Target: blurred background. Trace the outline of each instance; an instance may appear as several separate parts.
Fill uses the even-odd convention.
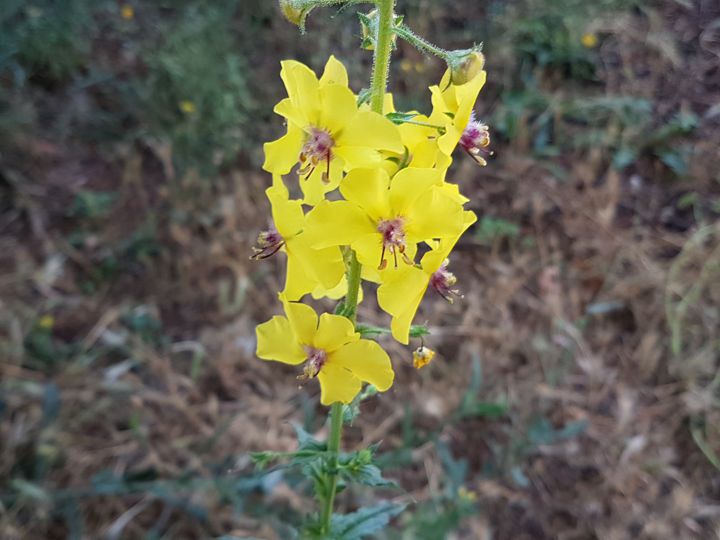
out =
[[[452,264],[465,298],[452,306],[429,294],[415,322],[429,321],[432,334],[426,341],[439,355],[422,371],[412,369],[411,349],[386,340],[398,377],[389,394],[364,402],[361,416],[346,433],[346,448],[381,440],[379,461],[401,489],[344,491],[338,503],[346,512],[377,498],[412,502],[383,539],[720,539],[720,3],[712,0],[398,0],[398,10],[415,30],[446,49],[483,41],[489,75],[476,112],[490,126],[495,156],[485,169],[459,153],[452,174],[480,218],[459,244]],[[348,65],[355,92],[368,85],[370,54],[361,50],[356,7],[313,11],[304,37],[280,16],[274,1],[263,0],[0,0],[0,539],[283,539],[314,505],[298,472],[281,468],[264,474],[254,471],[249,451],[294,449],[293,423],[322,438],[325,414],[314,383],[298,389],[295,370],[255,359],[254,326],[280,310],[276,295],[283,281],[284,257],[257,263],[248,260],[257,232],[268,225],[269,209],[262,192],[271,180],[260,170],[262,144],[284,130],[271,108],[283,95],[278,62],[292,57],[320,70],[331,52]],[[445,66],[400,43],[394,57],[391,84],[399,108],[430,112],[428,86],[439,81]],[[368,287],[359,315],[366,322],[388,325]]]

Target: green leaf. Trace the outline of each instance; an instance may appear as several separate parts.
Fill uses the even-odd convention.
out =
[[[406,112],[392,112],[384,115],[395,124],[399,125],[410,121],[418,115],[418,113]]]
[[[331,531],[327,538],[335,540],[359,540],[375,533],[386,527],[391,519],[401,513],[406,508],[405,504],[382,503],[375,506],[367,508],[363,508],[353,513],[342,515],[333,514],[331,524]]]
[[[365,464],[351,469],[347,468],[342,469],[341,473],[344,478],[355,483],[372,487],[389,487],[396,488],[398,487],[396,483],[383,477],[381,469],[377,466],[373,464]]]
[[[298,450],[312,450],[324,452],[327,448],[326,443],[317,440],[299,424],[293,423],[292,426],[298,440]]]

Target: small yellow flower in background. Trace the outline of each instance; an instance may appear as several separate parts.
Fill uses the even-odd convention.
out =
[[[424,346],[421,346],[413,352],[413,367],[418,370],[421,369],[430,363],[436,355],[435,351],[432,350]]]
[[[345,317],[324,313],[319,318],[312,308],[304,304],[284,301],[286,317],[276,316],[256,328],[257,342],[257,356],[262,359],[278,361],[290,365],[304,364],[301,379],[318,378],[321,389],[321,403],[326,406],[336,402],[350,403],[360,391],[363,382],[374,385],[380,393],[389,390],[394,380],[394,373],[389,356],[376,342],[359,338],[360,334],[355,331],[353,323]]]
[[[49,314],[44,315],[38,320],[37,325],[40,329],[48,330],[52,329],[55,323],[55,320],[53,316]]]
[[[283,293],[289,301],[299,300],[304,295],[310,293],[317,297],[325,296],[331,290],[342,286],[345,270],[342,254],[338,247],[330,247],[320,250],[315,250],[309,246],[302,232],[305,222],[305,217],[301,201],[289,200],[289,193],[279,177],[275,177],[273,186],[265,190],[271,205],[274,227],[260,233],[257,242],[257,248],[253,248],[256,253],[250,258],[261,259],[269,257],[282,250],[287,256],[287,266],[285,288]]]
[[[131,20],[134,18],[135,14],[134,9],[131,5],[127,4],[123,4],[121,8],[121,17],[125,20]]]
[[[459,498],[467,502],[476,502],[478,497],[476,492],[469,490],[464,486],[460,486],[457,493]]]
[[[346,69],[335,57],[330,57],[320,80],[305,64],[294,61],[282,61],[281,75],[289,96],[276,105],[275,112],[287,120],[287,133],[278,140],[265,144],[265,170],[274,174],[286,175],[299,163],[300,186],[304,195],[304,203],[313,206],[317,205],[327,193],[337,188],[342,178],[342,173],[354,168],[380,165],[384,159],[381,151],[401,153],[403,149],[398,128],[384,116],[357,106],[357,99],[348,86]]]
[[[401,71],[405,73],[409,73],[414,70],[413,69],[413,63],[411,60],[407,59],[402,59],[399,66]]]
[[[595,33],[588,32],[583,35],[581,39],[582,45],[587,48],[594,48],[598,46],[599,40]]]
[[[187,114],[191,114],[195,112],[196,112],[196,107],[194,103],[192,101],[188,100],[183,100],[178,104],[179,108],[183,113]]]
[[[345,201],[323,201],[308,214],[305,231],[309,244],[316,248],[350,245],[362,264],[381,271],[388,267],[397,269],[400,261],[412,266],[418,243],[435,239],[456,237],[463,228],[463,206],[444,190],[441,173],[434,169],[406,168],[397,173],[392,180],[384,169],[370,169],[354,169],[346,176],[339,189]]]

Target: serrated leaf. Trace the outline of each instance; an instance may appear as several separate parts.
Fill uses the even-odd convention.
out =
[[[350,481],[360,484],[375,487],[398,487],[396,483],[383,477],[381,469],[373,464],[366,464],[350,469],[344,469],[342,472],[343,476]]]
[[[342,515],[332,515],[331,530],[328,538],[335,540],[360,540],[381,530],[387,526],[391,518],[401,513],[406,508],[405,504],[382,503],[368,508],[363,508],[353,513]]]
[[[293,423],[292,426],[298,440],[298,450],[307,450],[323,451],[327,450],[326,443],[317,440],[299,424]]]

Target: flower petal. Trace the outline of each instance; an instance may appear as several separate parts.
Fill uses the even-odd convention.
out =
[[[315,334],[317,330],[318,318],[314,310],[308,305],[297,302],[293,302],[283,299],[285,311],[291,327],[299,343],[303,345],[312,345]]]
[[[261,324],[256,327],[257,347],[257,357],[267,360],[273,360],[288,364],[295,365],[302,363],[305,359],[306,355],[304,351],[296,339],[289,321],[286,317],[279,316],[275,316],[267,322]]]
[[[361,339],[361,340],[345,345],[328,356],[326,366],[334,365],[343,367],[351,372],[356,377],[361,380],[372,384],[381,392],[385,391],[391,387],[394,380],[394,373],[389,356],[378,343],[370,340]]]
[[[356,97],[348,87],[334,84],[320,87],[319,93],[321,102],[320,127],[328,129],[330,133],[334,135],[340,132],[357,113]]]
[[[417,199],[413,205],[407,209],[405,216],[408,220],[405,229],[408,237],[414,241],[425,241],[435,238],[443,238],[459,236],[463,226],[464,218],[462,205],[447,194],[440,188],[434,187],[431,191],[427,192]]]
[[[383,161],[383,156],[379,151],[365,146],[345,146],[334,147],[333,153],[338,156],[342,157],[345,162],[345,170],[351,170],[357,168],[362,168],[381,164]]]
[[[346,200],[360,207],[376,222],[383,218],[390,218],[390,179],[386,171],[376,168],[372,169],[354,169],[347,174],[340,187],[340,192]]]
[[[295,200],[289,200],[287,190],[279,186],[273,186],[265,190],[266,194],[271,204],[272,217],[277,230],[286,241],[294,236],[303,229],[305,218],[301,201]]]
[[[353,323],[348,319],[339,315],[325,313],[320,316],[318,328],[313,344],[314,347],[325,350],[326,352],[331,353],[346,344],[360,339],[360,335],[356,333]]]
[[[336,140],[337,146],[364,146],[399,153],[403,152],[403,147],[397,126],[380,114],[370,111],[361,111],[351,120]]]
[[[421,269],[414,267],[407,267],[399,270],[394,274],[389,272],[387,277],[377,290],[377,299],[381,308],[392,316],[391,330],[394,338],[401,343],[407,344],[409,340],[409,330],[415,315],[429,284],[430,275],[425,268]]]
[[[324,201],[319,204],[307,215],[305,229],[305,238],[309,245],[317,249],[333,246],[348,245],[364,235],[375,233],[375,226],[367,214],[355,205],[347,201]]]
[[[362,387],[362,382],[348,370],[342,366],[338,365],[334,365],[329,362],[322,367],[317,377],[319,381],[321,389],[321,404],[326,405],[330,405],[337,402],[346,403],[350,403],[360,391]]]
[[[263,169],[269,172],[282,175],[289,173],[292,168],[297,164],[299,154],[302,148],[304,137],[304,133],[293,125],[289,125],[287,133],[282,137],[272,142],[264,144],[265,161],[263,165]]]
[[[336,84],[346,86],[348,86],[348,76],[347,71],[343,64],[333,55],[331,55],[326,63],[323,74],[320,79],[320,85]]]
[[[314,206],[320,203],[324,199],[324,195],[336,189],[342,179],[342,174],[344,166],[344,162],[341,158],[336,156],[330,161],[329,174],[326,182],[324,174],[328,172],[326,163],[319,163],[309,175],[301,176],[299,182],[304,197],[303,203],[310,206]]]
[[[318,284],[308,271],[302,261],[295,255],[291,249],[286,244],[287,262],[285,285],[284,289],[281,294],[289,301],[298,301],[305,295],[313,291]]]
[[[434,169],[412,168],[405,168],[398,172],[392,180],[389,194],[391,207],[393,211],[400,215],[405,215],[409,207],[413,205],[417,199],[429,190],[434,185],[442,185],[442,176],[440,172]],[[426,207],[425,212],[433,209]]]
[[[299,62],[291,60],[281,61],[281,77],[285,84],[289,96],[297,110],[304,111],[308,118],[317,117],[319,110],[319,101],[318,96],[319,82],[315,74],[310,68]]]
[[[282,99],[274,108],[273,111],[280,116],[284,117],[288,122],[288,124],[299,129],[304,129],[311,123],[311,119],[308,118],[307,111],[298,108],[290,98]]]
[[[290,253],[302,263],[308,276],[314,277],[315,285],[320,285],[327,289],[331,289],[339,285],[345,273],[345,268],[342,254],[339,248],[335,246],[321,249],[311,248],[306,239],[304,232],[287,242],[286,249]]]

